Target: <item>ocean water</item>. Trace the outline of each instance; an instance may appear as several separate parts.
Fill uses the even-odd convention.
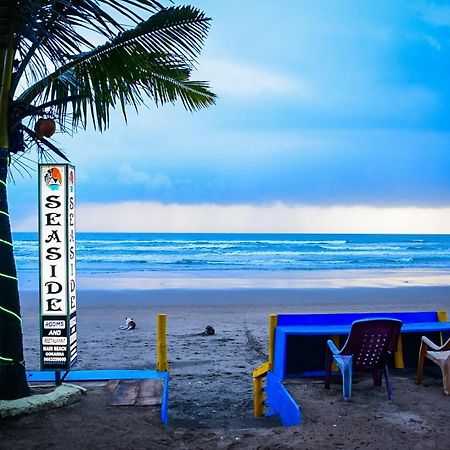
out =
[[[79,278],[121,276],[132,274],[143,277],[155,274],[185,278],[202,276],[207,273],[216,277],[232,277],[239,276],[262,278],[266,272],[276,277],[289,277],[289,273],[307,273],[313,271],[372,271],[419,270],[450,271],[450,235],[360,235],[328,234],[189,234],[77,233],[77,274]],[[37,233],[14,233],[15,252],[19,276],[30,283],[36,283],[38,271],[38,250]]]

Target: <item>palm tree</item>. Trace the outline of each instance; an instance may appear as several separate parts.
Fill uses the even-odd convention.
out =
[[[71,132],[90,123],[100,131],[108,127],[110,108],[120,108],[125,119],[127,105],[137,109],[149,99],[158,105],[179,100],[187,110],[193,111],[214,104],[215,96],[204,82],[190,80],[190,76],[208,30],[210,21],[201,10],[188,6],[165,7],[156,0],[0,0],[0,399],[14,399],[29,395],[24,363],[19,296],[7,201],[7,183],[11,162],[20,162],[20,156],[34,147],[41,159],[53,153],[67,161],[66,155],[42,134],[33,129],[39,117],[51,117],[63,132]],[[100,47],[92,45],[93,36],[102,38],[104,42]],[[145,21],[140,15],[150,16]]]

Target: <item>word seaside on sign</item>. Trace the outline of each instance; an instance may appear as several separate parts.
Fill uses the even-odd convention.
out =
[[[75,264],[75,186],[74,181],[75,171],[73,166],[66,164],[39,164],[39,250],[40,272],[40,340],[41,370],[68,370],[75,364],[77,357],[76,291]]]

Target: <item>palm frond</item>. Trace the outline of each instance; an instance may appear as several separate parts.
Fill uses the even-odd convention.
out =
[[[23,125],[21,127],[33,140],[35,142],[42,144],[61,158],[68,162],[70,162],[70,161],[64,154],[64,153],[49,141],[43,137],[39,137],[34,131],[27,127]]]
[[[14,88],[18,83],[18,78],[29,68],[28,76],[34,81],[45,75],[48,62],[53,62],[56,67],[67,62],[68,55],[79,53],[84,49],[91,49],[94,45],[82,34],[83,30],[91,30],[109,39],[113,38],[118,33],[126,30],[119,19],[124,18],[135,24],[140,23],[143,19],[137,12],[153,13],[162,9],[163,5],[155,0],[26,0],[3,0],[0,5],[0,43],[13,33],[16,37],[17,54],[20,64],[14,84]]]
[[[92,118],[94,126],[103,129],[109,124],[109,107],[120,106],[125,115],[125,105],[131,105],[136,108],[144,102],[143,93],[159,104],[175,101],[178,97],[189,111],[208,106],[215,102],[215,95],[209,91],[207,83],[189,79],[195,59],[199,52],[209,27],[209,19],[205,17],[204,13],[190,6],[170,8],[159,12],[132,30],[126,31],[106,44],[88,52],[80,54],[73,60],[26,90],[17,100],[24,104],[29,104],[35,99],[44,102],[55,101],[70,97],[75,127],[80,121],[85,126],[88,116]],[[60,116],[66,113],[62,108],[57,109]]]

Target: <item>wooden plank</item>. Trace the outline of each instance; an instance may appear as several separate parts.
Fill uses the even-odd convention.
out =
[[[139,381],[139,393],[136,401],[136,405],[142,406],[146,406],[161,405],[162,401],[163,385],[163,380],[156,380],[143,380]]]
[[[128,405],[128,406],[136,404],[137,398],[138,397],[140,388],[138,380],[120,380],[117,385],[115,390],[113,392],[109,405],[114,406],[123,406]]]
[[[104,387],[105,387],[105,390],[112,394],[116,388],[119,382],[119,380],[111,380],[107,382]]]
[[[266,375],[266,374],[270,369],[270,365],[268,361],[267,361],[253,370],[253,378],[258,378]]]
[[[269,333],[268,352],[269,356],[268,360],[269,364],[269,369],[271,370],[273,369],[274,357],[274,348],[275,334],[275,330],[277,326],[278,321],[278,317],[277,314],[270,314],[269,319]]]
[[[169,369],[167,355],[167,318],[166,314],[158,314],[157,319],[157,371],[168,371]]]
[[[254,378],[253,381],[254,403],[254,416],[256,417],[260,417],[264,416],[264,403],[263,382],[263,378]]]

